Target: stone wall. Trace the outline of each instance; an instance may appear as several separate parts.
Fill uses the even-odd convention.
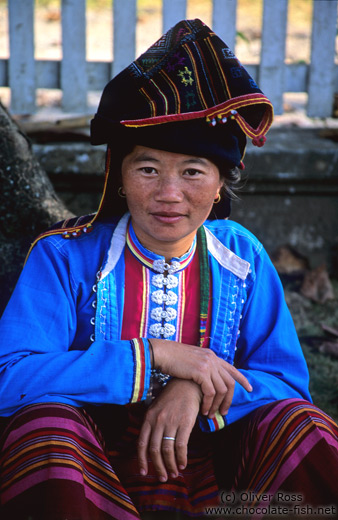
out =
[[[331,139],[324,136],[327,132],[322,128],[285,128],[281,127],[270,130],[267,141],[263,148],[256,148],[249,142],[245,160],[246,167],[241,188],[238,193],[239,199],[233,202],[232,218],[241,223],[255,234],[264,244],[270,254],[280,246],[288,244],[309,259],[311,268],[325,262],[331,271],[337,269],[338,229],[338,142],[333,139],[338,135],[333,133]],[[105,147],[92,147],[88,142],[78,143],[34,145],[34,150],[42,166],[46,170],[54,185],[59,196],[73,213],[80,214],[93,212],[97,209],[104,180],[104,165]]]

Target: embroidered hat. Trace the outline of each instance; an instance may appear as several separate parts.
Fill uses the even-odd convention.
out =
[[[96,214],[68,221],[39,236],[32,246],[43,236],[61,233],[65,239],[75,238],[92,230],[92,225],[97,219],[121,215],[128,210],[126,199],[122,199],[117,195],[121,180],[118,175],[123,157],[130,152],[135,144],[186,154],[210,158],[220,169],[241,166],[245,151],[247,135],[258,146],[262,146],[273,119],[272,105],[229,48],[217,35],[200,20],[182,20],[165,34],[142,55],[107,84],[103,92],[97,112],[91,123],[91,141],[93,145],[108,144],[106,158],[106,178],[99,208]],[[230,212],[230,198],[224,197],[221,204],[214,205],[209,218],[226,218]]]
[[[189,154],[191,147],[187,141],[190,135],[190,141],[196,143],[193,153],[202,152],[207,158],[214,156],[231,167],[240,166],[245,152],[246,136],[250,137],[255,145],[262,146],[273,118],[272,104],[262,92],[226,44],[204,23],[197,19],[180,21],[130,65],[108,83],[103,92],[97,112],[91,123],[91,142],[95,145],[131,139],[139,144],[180,152]],[[182,122],[186,122],[185,143],[174,137]],[[228,124],[231,120],[238,124]],[[181,149],[176,149],[179,141]]]

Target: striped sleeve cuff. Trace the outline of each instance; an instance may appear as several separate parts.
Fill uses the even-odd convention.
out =
[[[139,402],[146,399],[150,381],[151,363],[148,342],[146,339],[138,338],[130,341],[133,352],[134,362],[133,387],[131,398],[131,403]]]
[[[199,425],[202,431],[207,432],[212,432],[217,431],[223,428],[226,424],[225,419],[219,412],[216,412],[215,417],[212,419],[206,417],[201,415],[200,414],[198,418],[199,420]]]

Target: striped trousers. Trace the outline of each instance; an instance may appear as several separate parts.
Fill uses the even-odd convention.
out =
[[[165,483],[157,482],[155,474],[145,478],[138,474],[135,451],[138,429],[134,423],[128,434],[134,445],[131,451],[133,462],[123,472],[121,464],[116,464],[117,452],[110,448],[115,442],[119,446],[117,431],[121,422],[116,413],[117,407],[111,407],[111,414],[108,418],[109,407],[104,408],[104,421],[94,421],[87,411],[62,404],[36,404],[22,409],[10,418],[2,418],[0,425],[0,476],[0,520],[135,520],[145,511],[180,511],[191,517],[207,517],[215,506],[221,518],[277,518],[273,511],[289,511],[285,518],[307,518],[303,511],[317,511],[318,507],[331,508],[332,515],[326,514],[322,518],[337,518],[338,490],[338,429],[334,422],[314,405],[298,399],[287,399],[263,406],[236,423],[216,433],[203,434],[200,440],[211,449],[207,463],[214,469],[215,492],[204,499],[203,489],[212,489],[209,476],[208,485],[203,486],[201,476],[194,480],[196,489],[191,489],[188,473],[192,473],[196,464],[188,464],[187,472]]]

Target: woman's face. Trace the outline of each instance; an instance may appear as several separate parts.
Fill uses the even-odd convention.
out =
[[[217,166],[208,159],[164,151],[141,146],[136,146],[132,152],[124,158],[122,165],[122,182],[136,235],[143,245],[148,249],[169,259],[174,256],[181,256],[189,249],[198,227],[203,223],[210,213],[214,200],[217,196],[223,184],[221,180]]]

